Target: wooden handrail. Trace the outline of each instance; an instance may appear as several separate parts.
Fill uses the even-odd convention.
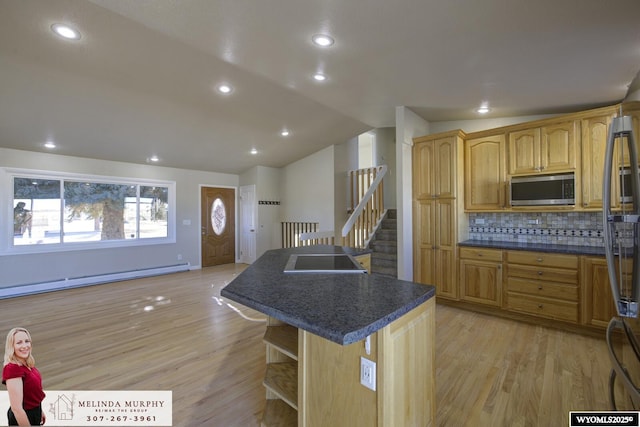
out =
[[[325,231],[323,232],[315,232],[301,233],[299,236],[299,240],[300,246],[321,245],[334,245],[335,240],[334,231]]]
[[[382,165],[375,168],[375,176],[371,184],[343,227],[341,232],[343,245],[353,247],[364,248],[368,243],[371,234],[384,215],[384,204],[382,188],[380,185],[388,169],[387,165]]]

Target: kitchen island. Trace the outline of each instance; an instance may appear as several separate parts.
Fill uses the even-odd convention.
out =
[[[268,251],[220,292],[222,296],[269,315],[265,339],[267,347],[267,367],[264,384],[267,389],[267,402],[262,425],[337,426],[425,426],[435,424],[435,287],[377,275],[335,272],[284,272],[286,266],[292,254],[348,254],[356,257],[366,255],[364,252],[337,246],[311,246]],[[369,388],[361,383],[362,365],[375,364],[363,374],[369,381]]]

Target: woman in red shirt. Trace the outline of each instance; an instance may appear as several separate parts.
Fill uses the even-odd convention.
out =
[[[13,328],[7,335],[2,376],[2,383],[6,385],[9,394],[10,408],[7,413],[9,426],[22,426],[43,425],[46,417],[42,410],[41,403],[45,396],[42,386],[42,379],[40,373],[35,367],[35,362],[31,353],[32,345],[31,336],[25,328]]]

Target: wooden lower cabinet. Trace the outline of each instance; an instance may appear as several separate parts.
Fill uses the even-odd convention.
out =
[[[342,427],[435,426],[435,298],[432,298],[370,336],[370,354],[366,353],[364,341],[342,346],[308,332],[285,325],[270,318],[264,340],[267,345],[267,370],[264,383],[267,389],[267,401],[261,426]],[[360,384],[360,366],[362,357],[376,363],[376,391],[372,390]]]
[[[478,248],[468,248],[464,247],[460,249],[460,298],[466,301],[500,307],[502,303],[502,250]]]
[[[569,255],[522,251],[506,251],[505,306],[507,310],[575,323],[579,323],[579,293],[578,282],[579,264],[577,255]]]
[[[582,299],[582,315],[583,323],[587,325],[606,328],[611,318],[617,315],[610,286],[610,282],[608,269],[606,258],[602,257],[583,257],[582,261],[581,276],[581,284],[583,292]]]
[[[548,325],[591,333],[604,330],[613,316],[617,316],[611,290],[607,263],[604,256],[577,255],[516,250],[504,250],[479,247],[459,246],[460,306],[478,310],[502,316],[523,319],[539,319]]]

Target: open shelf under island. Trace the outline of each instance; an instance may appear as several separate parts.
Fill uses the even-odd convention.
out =
[[[267,349],[267,366],[264,382],[267,400],[263,417],[263,426],[273,425],[313,427],[320,426],[378,427],[435,425],[435,287],[376,275],[333,272],[289,273],[284,271],[292,254],[348,254],[360,260],[369,256],[366,252],[343,247],[321,245],[268,251],[222,290],[221,295],[270,316],[264,338]],[[361,384],[361,357],[375,363],[375,391]]]

